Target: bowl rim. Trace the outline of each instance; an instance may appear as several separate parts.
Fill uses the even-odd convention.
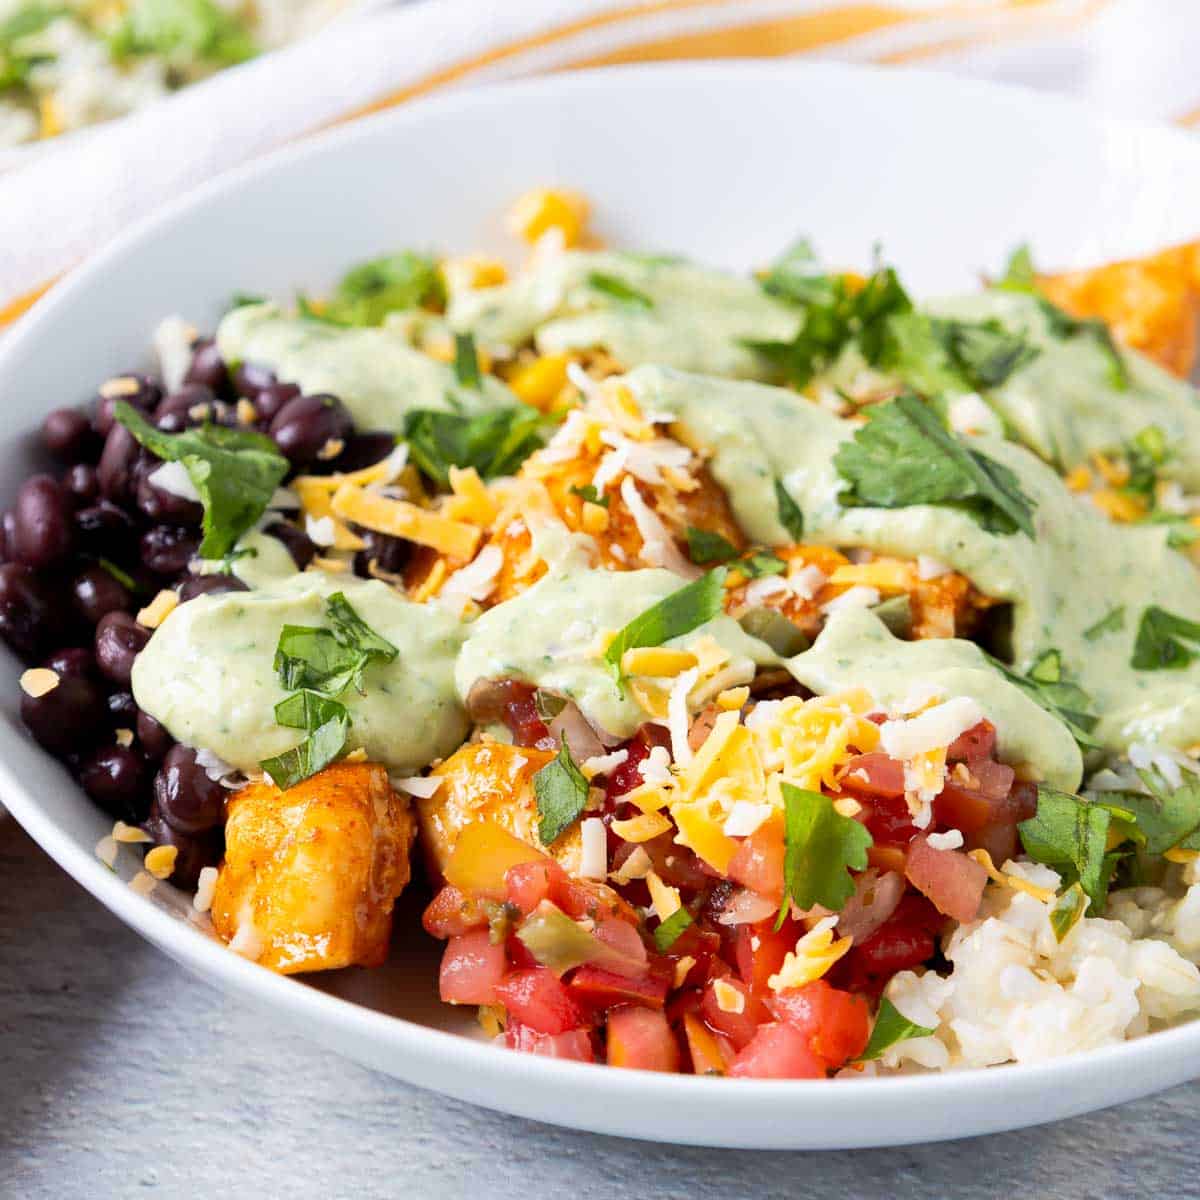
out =
[[[972,1068],[936,1073],[863,1078],[846,1087],[824,1080],[733,1080],[621,1070],[510,1052],[483,1041],[380,1012],[262,968],[234,954],[199,929],[188,925],[133,890],[45,814],[9,763],[0,758],[0,802],[58,865],[132,929],[207,981],[269,1008],[319,1040],[343,1030],[365,1044],[387,1042],[412,1066],[402,1077],[459,1098],[524,1115],[519,1089],[578,1088],[616,1103],[632,1088],[649,1104],[690,1108],[701,1095],[714,1094],[724,1106],[735,1094],[746,1107],[766,1114],[788,1099],[812,1103],[819,1095],[825,1115],[859,1122],[867,1100],[918,1107],[934,1103],[948,1112],[986,1096],[1013,1102],[1011,1121],[991,1124],[997,1130],[1029,1123],[1018,1111],[1021,1101],[1049,1089],[1076,1091],[1097,1073],[1119,1073],[1134,1062],[1174,1083],[1185,1077],[1180,1061],[1191,1060],[1190,1074],[1200,1073],[1200,1017],[1132,1040],[1031,1064],[1009,1063],[997,1070]],[[27,345],[35,345],[71,297],[131,249],[250,180],[306,159],[318,159],[332,148],[420,124],[432,116],[485,106],[494,98],[521,93],[560,99],[563,92],[610,87],[634,76],[667,85],[698,80],[714,86],[735,80],[806,76],[895,82],[895,88],[932,87],[950,93],[973,93],[1042,112],[1051,107],[1095,128],[1123,127],[1200,159],[1200,145],[1187,133],[1147,121],[1095,113],[1077,101],[1028,88],[952,77],[934,71],[820,62],[742,60],[614,66],[503,81],[441,93],[325,131],[230,170],[141,219],[61,279],[0,340],[0,380]],[[479,1081],[503,1082],[508,1088],[499,1099],[479,1100]],[[1063,1111],[1081,1112],[1095,1106],[1084,1100]],[[921,1140],[959,1135],[925,1130]],[[1129,1090],[1129,1098],[1152,1089],[1140,1084]],[[697,1143],[720,1144],[701,1134]],[[867,1139],[846,1145],[881,1144]]]

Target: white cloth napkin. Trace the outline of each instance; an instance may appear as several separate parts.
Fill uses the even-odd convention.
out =
[[[26,164],[0,175],[0,324],[19,315],[32,296],[131,223],[224,170],[372,106],[387,107],[435,90],[574,66],[673,58],[811,54],[827,58],[932,66],[972,76],[1012,81],[1075,95],[1119,111],[1158,118],[1185,118],[1200,109],[1200,4],[1191,0],[904,0],[866,6],[820,0],[539,0],[429,0],[421,4],[379,9],[334,26],[309,40],[214,77],[129,118],[37,151]]]

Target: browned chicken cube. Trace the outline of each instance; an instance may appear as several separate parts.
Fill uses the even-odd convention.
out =
[[[410,878],[409,856],[416,827],[407,798],[393,790],[383,766],[367,763],[334,764],[284,792],[267,782],[251,784],[237,792],[228,803],[225,858],[220,868],[211,911],[215,932],[235,950],[273,970],[285,974],[383,963],[387,955],[394,901]]]

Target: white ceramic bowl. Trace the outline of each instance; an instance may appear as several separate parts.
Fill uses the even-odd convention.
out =
[[[445,96],[346,128],[226,177],[123,237],[45,298],[0,347],[0,389],[6,416],[0,439],[0,496],[8,498],[31,468],[32,432],[47,408],[85,400],[100,380],[144,357],[149,331],[168,312],[211,325],[235,290],[288,294],[295,287],[319,288],[353,260],[402,246],[508,250],[500,216],[513,197],[531,185],[555,182],[582,188],[594,201],[599,231],[614,244],[680,251],[743,269],[764,262],[802,231],[836,262],[864,263],[878,238],[916,291],[972,286],[979,271],[997,268],[1012,245],[1029,238],[1045,263],[1071,266],[1149,250],[1197,235],[1200,145],[1181,133],[1092,117],[1066,102],[933,76],[836,67],[744,64],[601,71]],[[428,1088],[528,1117],[605,1133],[734,1147],[825,1148],[910,1142],[976,1134],[1055,1119],[1126,1100],[1200,1074],[1200,1023],[1047,1065],[851,1082],[730,1081],[606,1069],[511,1053],[466,1036],[472,1022],[436,1001],[436,945],[419,931],[416,896],[401,904],[392,964],[378,972],[348,971],[304,982],[278,977],[227,952],[188,921],[186,899],[163,887],[149,900],[134,894],[92,856],[109,823],[23,733],[15,712],[15,669],[8,659],[0,736],[0,798],[51,856],[116,914],[197,975],[359,1061]]]

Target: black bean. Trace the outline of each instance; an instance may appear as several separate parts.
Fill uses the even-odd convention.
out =
[[[134,659],[149,640],[150,631],[137,623],[130,614],[122,612],[111,612],[104,617],[97,627],[95,641],[95,654],[98,666],[103,675],[121,688],[129,688]]]
[[[99,484],[96,468],[86,463],[77,463],[68,469],[62,480],[63,486],[77,505],[87,505],[92,503],[99,497]]]
[[[135,489],[138,508],[149,520],[177,525],[199,525],[202,519],[204,509],[200,503],[172,493],[151,481],[150,476],[163,464],[155,458],[146,458],[139,461],[135,469]]]
[[[226,366],[213,339],[201,339],[193,345],[193,357],[185,376],[185,382],[201,384],[209,388],[217,395],[228,391],[229,381]]]
[[[154,762],[159,762],[174,744],[174,740],[163,725],[145,711],[139,710],[136,719],[136,728],[137,740],[147,758]]]
[[[260,423],[270,424],[286,404],[302,395],[299,387],[293,384],[275,383],[259,390],[254,399],[257,416]]]
[[[184,527],[164,524],[155,526],[145,532],[140,539],[141,555],[144,565],[159,575],[173,577],[182,574],[196,554],[201,539]]]
[[[28,660],[39,659],[67,640],[72,626],[71,618],[54,586],[23,564],[7,563],[0,566],[0,634],[18,654]]]
[[[61,676],[78,676],[95,680],[97,676],[97,668],[93,652],[90,648],[78,647],[70,647],[57,650],[46,658],[42,665]]]
[[[269,368],[252,363],[245,362],[238,365],[233,372],[233,384],[238,395],[254,400],[260,392],[276,383],[276,376]]]
[[[35,475],[25,481],[18,492],[13,512],[11,553],[14,559],[34,568],[45,569],[61,563],[70,555],[74,540],[72,516],[73,506],[62,488],[54,478],[48,475]]]
[[[354,571],[360,578],[373,578],[371,563],[377,569],[389,574],[398,575],[403,571],[411,556],[412,547],[410,542],[403,539],[371,531],[364,531],[362,537],[366,544],[365,548],[357,552],[354,559]]]
[[[143,414],[148,416],[160,402],[162,395],[161,385],[155,380],[144,375],[131,374],[119,377],[123,382],[128,381],[119,394],[100,396],[97,401],[93,421],[94,430],[105,439],[115,423],[114,406],[120,401],[125,401]]]
[[[168,432],[175,432],[200,422],[210,414],[217,400],[211,389],[200,384],[184,384],[178,390],[167,395],[156,408],[153,418],[157,427]],[[203,416],[193,417],[190,412],[194,409],[200,412],[199,406],[204,406]]]
[[[95,750],[83,759],[79,772],[80,782],[88,796],[111,816],[133,823],[140,823],[145,820],[149,810],[148,765],[140,751],[132,747],[109,745]]]
[[[70,464],[94,462],[99,453],[101,443],[87,415],[79,409],[59,408],[48,414],[42,423],[42,439],[47,450],[62,462]]]
[[[196,761],[196,753],[192,748],[176,745],[170,749],[154,779],[153,791],[156,810],[172,827],[183,833],[196,834],[213,828],[223,822],[225,801],[229,792],[217,781],[212,779]]]
[[[12,561],[12,546],[14,542],[14,524],[15,516],[11,510],[6,510],[0,517],[0,562]]]
[[[202,595],[208,595],[249,590],[246,584],[234,575],[226,573],[214,573],[205,575],[189,575],[183,582],[179,589],[180,602],[185,602]]]
[[[320,455],[333,445],[348,438],[353,431],[353,421],[341,401],[329,395],[299,396],[286,404],[271,421],[269,432],[284,456],[296,467],[304,467],[320,461]]]
[[[174,846],[177,850],[177,858],[168,881],[183,889],[193,892],[198,883],[200,873],[203,868],[217,865],[222,857],[224,846],[223,830],[219,828],[197,835],[186,834],[173,828],[152,805],[149,816],[141,827],[151,836],[156,845]]]
[[[107,696],[107,708],[109,721],[113,728],[120,728],[127,729],[132,731],[136,725],[138,710],[136,703],[132,694],[127,691],[117,691]]]
[[[124,426],[114,425],[108,433],[97,469],[99,487],[104,497],[116,503],[124,503],[133,499],[134,469],[140,455],[140,448],[135,438]]]
[[[132,518],[124,509],[107,500],[101,500],[98,504],[77,510],[74,515],[74,523],[81,546],[92,553],[105,557],[120,558],[134,545],[136,533],[136,527]]]
[[[348,438],[342,453],[328,463],[329,469],[336,472],[352,472],[376,464],[388,456],[396,446],[396,438],[394,434],[386,431],[370,431],[353,434]]]
[[[102,726],[106,714],[103,693],[95,682],[82,674],[61,674],[57,685],[43,695],[36,697],[23,692],[20,705],[21,718],[36,740],[54,755],[63,756],[73,751],[86,750],[88,744]]]
[[[314,542],[298,527],[288,522],[278,521],[264,527],[263,532],[281,541],[291,554],[298,570],[303,571],[317,554],[317,548]]]
[[[96,565],[85,568],[72,582],[72,593],[75,609],[88,624],[94,626],[109,612],[128,610],[132,604],[132,598],[127,588],[103,567]]]

